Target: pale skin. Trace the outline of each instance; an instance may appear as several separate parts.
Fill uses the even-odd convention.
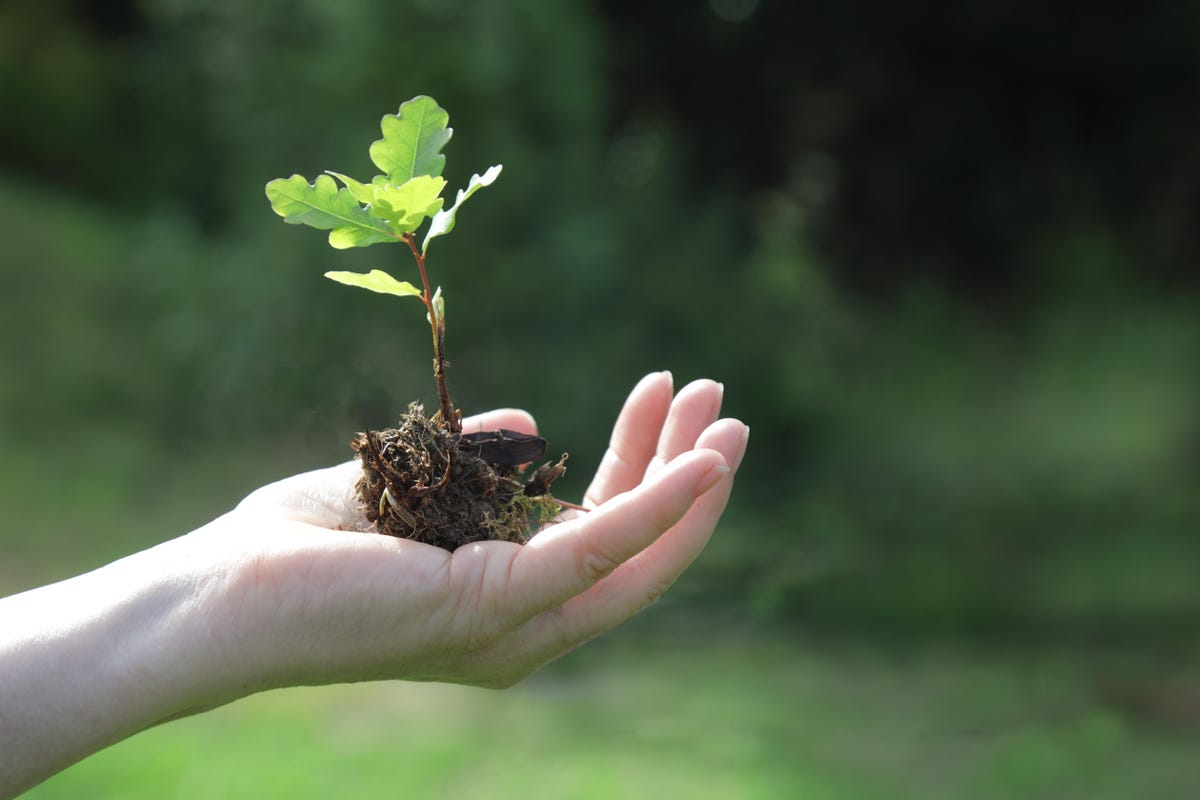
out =
[[[583,500],[588,509],[543,529],[524,547],[498,541],[469,545],[452,553],[423,544],[349,530],[360,512],[352,495],[357,463],[306,473],[258,489],[228,513],[195,531],[81,576],[0,600],[0,797],[12,797],[86,756],[150,726],[219,706],[262,690],[288,686],[391,679],[438,681],[498,688],[510,686],[583,642],[616,626],[658,598],[704,548],[722,512],[748,441],[748,427],[734,419],[719,419],[722,386],[709,380],[696,381],[674,395],[669,373],[654,373],[635,386],[615,424],[610,445]],[[532,433],[536,428],[530,415],[510,408],[464,419],[464,431],[504,428]]]

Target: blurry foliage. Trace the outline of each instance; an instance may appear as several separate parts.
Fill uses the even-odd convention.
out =
[[[331,253],[321,239],[277,226],[261,187],[279,173],[366,169],[360,146],[404,97],[434,94],[458,126],[478,133],[449,142],[451,185],[467,183],[453,165],[506,164],[493,201],[473,209],[471,233],[446,242],[439,257],[454,316],[449,382],[465,412],[508,404],[531,409],[554,448],[573,452],[566,492],[581,492],[626,390],[646,370],[672,368],[678,383],[706,374],[726,382],[728,411],[751,422],[754,442],[727,521],[683,593],[721,592],[771,614],[821,625],[992,632],[1075,630],[1086,636],[1157,637],[1198,621],[1200,584],[1188,566],[1200,558],[1200,302],[1196,290],[1200,164],[1195,158],[1199,34],[1181,6],[1154,3],[1125,19],[1102,9],[1071,21],[1064,10],[976,2],[939,15],[858,2],[830,8],[715,2],[684,8],[615,2],[236,2],[51,0],[0,7],[0,435],[9,454],[69,451],[116,429],[164,450],[190,441],[256,450],[286,436],[288,453],[310,448],[314,464],[341,457],[352,429],[386,424],[414,396],[433,402],[422,324],[380,299],[335,290],[320,276],[328,269],[406,269],[377,252]]]
[[[155,729],[106,750],[29,791],[28,800],[74,800],[79,797],[162,798],[166,786],[175,800],[219,797],[304,798],[390,796],[402,785],[405,794],[420,797],[485,797],[501,800],[545,796],[590,800],[651,797],[831,800],[1081,798],[1100,800],[1189,797],[1195,782],[1195,733],[1166,726],[1151,737],[1105,703],[1088,671],[1107,654],[1086,650],[1071,659],[1058,653],[977,655],[945,648],[906,657],[828,638],[794,640],[705,623],[682,637],[677,619],[636,636],[605,637],[513,689],[498,693],[432,683],[395,682],[266,693]]]

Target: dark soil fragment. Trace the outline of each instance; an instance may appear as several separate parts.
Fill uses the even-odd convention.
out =
[[[425,415],[420,404],[412,404],[397,429],[362,432],[350,443],[363,465],[363,474],[356,487],[367,517],[379,532],[431,544],[451,551],[464,544],[484,540],[500,540],[525,543],[536,526],[553,518],[562,508],[550,494],[550,483],[562,474],[565,457],[555,465],[539,468],[528,485],[520,479],[525,465],[542,457],[547,443],[537,437],[506,430],[463,434],[450,432]]]
[[[533,435],[525,434],[505,429],[462,434],[459,441],[459,447],[462,451],[479,457],[493,465],[516,466],[530,463],[539,459],[544,455],[547,444],[545,440]]]

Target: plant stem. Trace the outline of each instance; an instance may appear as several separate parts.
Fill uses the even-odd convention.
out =
[[[427,308],[432,334],[434,350],[433,366],[440,407],[440,414],[443,425],[452,433],[461,433],[461,422],[451,400],[445,378],[445,370],[446,364],[444,343],[445,331],[444,320],[440,317],[433,301],[433,296],[425,267],[425,256],[417,247],[412,233],[406,233],[403,238],[410,248],[419,270],[423,285],[423,294],[422,299]]]

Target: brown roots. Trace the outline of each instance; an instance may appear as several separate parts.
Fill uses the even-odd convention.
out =
[[[413,403],[397,429],[359,433],[351,443],[364,468],[356,489],[365,506],[366,517],[381,533],[431,544],[451,551],[464,544],[490,539],[525,543],[537,527],[554,518],[563,508],[549,493],[548,471],[558,478],[566,456],[555,465],[539,469],[528,485],[520,480],[525,464],[507,462],[540,458],[545,448],[545,441],[502,430],[489,434],[462,434],[449,431],[425,415],[421,405]]]

